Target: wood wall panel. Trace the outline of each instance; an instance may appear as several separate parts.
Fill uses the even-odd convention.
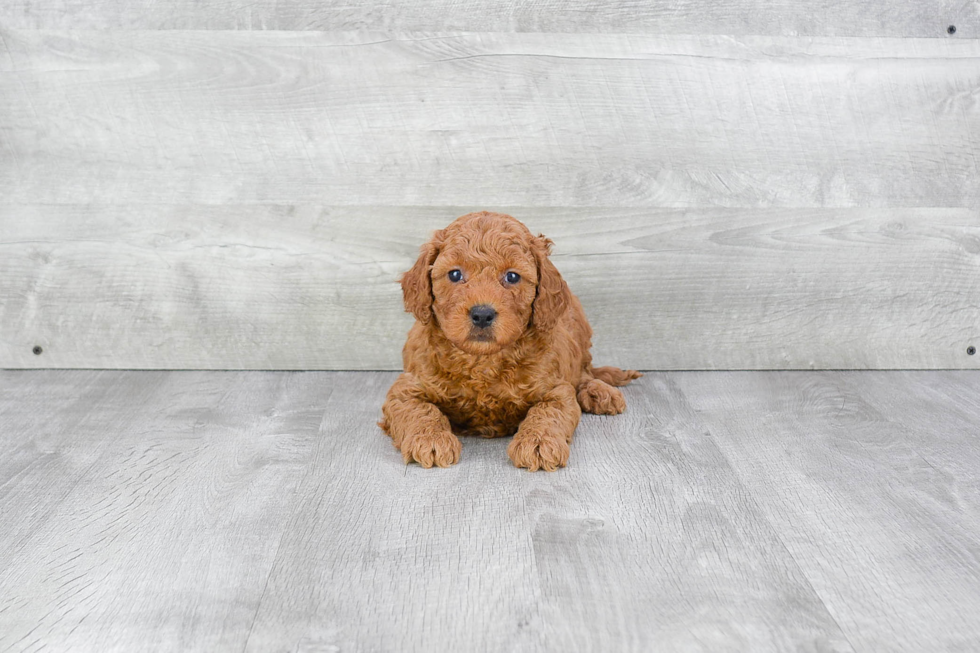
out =
[[[395,369],[408,324],[395,282],[429,233],[470,208],[511,211],[558,242],[556,261],[590,312],[598,361],[640,368],[699,369],[976,367],[978,358],[964,353],[978,339],[980,250],[980,43],[962,21],[956,36],[939,38],[845,38],[831,23],[847,15],[847,5],[801,36],[733,29],[730,34],[672,34],[669,20],[658,33],[641,10],[635,29],[608,30],[601,12],[587,34],[557,13],[542,33],[526,33],[534,11],[506,28],[489,19],[479,31],[414,32],[408,4],[381,19],[387,31],[339,31],[353,26],[340,20],[328,31],[207,31],[161,28],[148,7],[143,30],[130,31],[122,10],[119,24],[91,25],[73,9],[34,2],[0,30],[0,367]],[[895,23],[881,22],[883,35],[923,7],[891,7]],[[211,9],[172,6],[174,16],[191,22]],[[85,16],[96,21],[103,5],[88,2]]]
[[[3,208],[6,225],[0,247],[0,334],[0,367],[332,369],[399,369],[401,347],[412,318],[403,312],[397,278],[412,262],[430,233],[472,207],[171,206],[167,205],[89,206],[35,205]],[[966,355],[967,346],[980,344],[980,215],[973,209],[576,209],[495,207],[511,213],[556,241],[554,260],[585,307],[595,329],[596,362],[648,369],[894,368],[976,368],[979,357]]]
[[[599,0],[458,2],[453,0],[406,0],[381,4],[367,0],[260,0],[245,2],[201,2],[197,0],[85,0],[6,0],[0,6],[0,24],[29,29],[272,30],[387,30],[501,32],[710,34],[805,36],[849,36],[946,37],[948,24],[956,24],[958,37],[976,38],[980,20],[980,4],[958,0],[899,0],[871,2],[860,0],[735,0],[723,3],[703,0]]]
[[[980,41],[972,40],[536,34],[383,35],[358,33],[174,32],[17,32],[5,33],[7,53],[0,60],[0,124],[5,162],[0,168],[0,203],[164,203],[187,204],[262,203],[349,205],[443,205],[686,207],[708,206],[849,207],[980,207],[980,102]]]

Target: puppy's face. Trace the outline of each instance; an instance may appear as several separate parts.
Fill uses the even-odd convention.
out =
[[[538,281],[536,264],[530,248],[531,235],[515,229],[503,229],[513,225],[489,220],[482,225],[475,221],[448,229],[444,243],[431,268],[432,310],[445,336],[459,348],[471,354],[493,353],[515,342],[522,335],[530,320]]]
[[[550,328],[567,305],[568,291],[558,272],[547,258],[550,242],[540,236],[534,238],[525,226],[510,216],[484,212],[463,216],[436,234],[431,242],[426,244],[416,265],[402,279],[406,305],[422,323],[429,323],[432,317],[447,339],[460,349],[471,354],[492,354],[516,342],[529,327]]]

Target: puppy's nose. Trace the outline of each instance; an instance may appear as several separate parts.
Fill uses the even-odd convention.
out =
[[[472,323],[479,328],[485,328],[490,326],[498,314],[492,306],[486,304],[474,306],[469,312]]]

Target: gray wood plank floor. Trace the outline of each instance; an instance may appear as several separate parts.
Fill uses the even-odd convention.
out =
[[[0,371],[0,651],[70,650],[325,651],[978,650],[980,643],[980,529],[980,373],[972,371],[888,372],[652,372],[625,390],[630,409],[617,418],[586,416],[578,430],[569,467],[554,474],[530,474],[509,465],[505,440],[465,439],[461,464],[445,470],[407,466],[374,423],[393,373],[36,371]]]

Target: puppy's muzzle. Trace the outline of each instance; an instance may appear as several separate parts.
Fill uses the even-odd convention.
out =
[[[491,327],[497,315],[496,310],[491,305],[482,304],[474,306],[470,309],[469,313],[472,324],[479,329],[483,329]]]

